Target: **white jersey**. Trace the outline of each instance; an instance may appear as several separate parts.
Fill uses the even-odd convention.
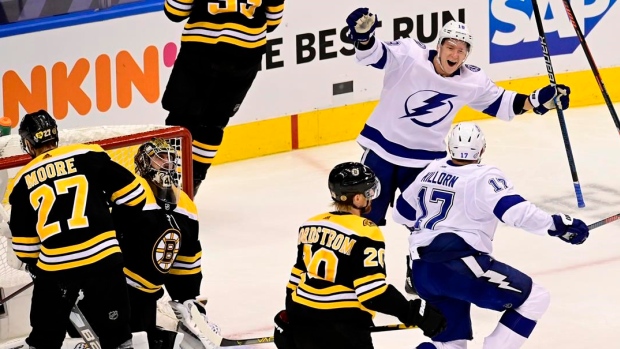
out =
[[[401,166],[422,168],[431,161],[446,156],[445,138],[458,111],[466,105],[490,115],[505,120],[514,119],[513,102],[517,93],[505,90],[497,85],[478,67],[465,64],[450,77],[443,77],[436,73],[432,62],[438,51],[427,49],[425,45],[416,40],[407,38],[391,42],[374,41],[374,45],[368,50],[356,50],[356,59],[358,63],[385,70],[384,83],[379,102],[356,141],[363,147],[371,150],[387,161]]]
[[[493,166],[474,164],[461,166],[455,165],[447,158],[431,162],[397,200],[394,212],[394,220],[413,229],[409,239],[412,258],[419,258],[417,249],[430,244],[441,233],[455,233],[474,249],[484,253],[492,253],[492,242],[499,221],[515,227],[521,228],[537,235],[547,235],[548,229],[554,228],[552,216],[524,199],[515,192],[512,184],[499,169]]]

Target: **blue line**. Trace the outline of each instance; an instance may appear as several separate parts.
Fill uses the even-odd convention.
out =
[[[146,2],[124,4],[115,6],[108,9],[84,11],[68,14],[58,15],[44,18],[27,20],[26,21],[0,25],[0,38],[30,33],[95,22],[159,11],[163,11],[163,1],[150,1]]]

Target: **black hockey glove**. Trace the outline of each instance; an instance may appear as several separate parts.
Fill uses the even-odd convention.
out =
[[[421,299],[417,299],[413,300],[409,300],[409,308],[406,318],[398,318],[402,323],[408,326],[417,326],[423,331],[424,335],[431,338],[436,336],[444,330],[446,326],[446,321],[443,315],[438,309]]]
[[[291,334],[290,325],[288,320],[288,316],[285,310],[281,310],[274,318],[274,341],[276,348],[281,349],[296,349],[294,341]]]

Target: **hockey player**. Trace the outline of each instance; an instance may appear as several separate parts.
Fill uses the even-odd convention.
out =
[[[284,0],[239,1],[193,0],[166,0],[164,10],[167,17],[174,22],[180,22],[187,19],[181,39],[181,47],[162,98],[162,107],[169,112],[165,124],[182,126],[190,130],[193,140],[193,163],[194,193],[198,190],[223,140],[224,129],[239,109],[260,69],[262,57],[266,51],[267,43],[267,33],[273,32],[282,21],[284,5]]]
[[[26,341],[31,348],[44,349],[60,349],[63,343],[71,310],[81,289],[85,297],[98,300],[88,320],[104,349],[131,347],[131,337],[127,288],[122,268],[122,258],[108,204],[141,207],[145,201],[145,188],[131,172],[110,159],[100,146],[77,144],[58,147],[59,138],[56,122],[44,109],[24,116],[19,127],[23,150],[34,158],[16,174],[13,186],[8,187],[11,210],[10,223],[13,250],[20,261],[24,263],[34,280],[30,319],[32,330]]]
[[[185,341],[191,341],[192,337],[200,337],[193,325],[191,310],[194,306],[202,314],[203,320],[208,321],[203,304],[198,300],[207,300],[203,297],[199,297],[202,277],[201,268],[202,251],[199,236],[199,228],[197,208],[188,195],[177,187],[177,152],[165,139],[155,138],[140,146],[134,158],[136,172],[140,177],[140,181],[146,189],[146,205],[138,210],[131,207],[115,207],[112,211],[112,215],[124,257],[124,272],[129,288],[129,295],[131,310],[131,332],[147,331],[150,349],[170,349],[178,345],[181,338]],[[157,302],[164,294],[164,286],[173,301],[171,305],[182,325],[180,330],[185,336],[177,336],[177,332],[167,331],[156,325]],[[83,305],[80,301],[80,307],[87,317],[91,305]]]
[[[373,222],[360,216],[371,210],[371,201],[380,194],[379,182],[371,169],[361,163],[347,162],[335,166],[329,174],[329,187],[335,210],[312,217],[300,227],[298,235],[297,258],[287,286],[286,309],[277,315],[275,321],[284,332],[275,331],[278,348],[319,349],[373,348],[370,329],[376,311],[397,317],[403,324],[419,326],[426,336],[436,336],[444,328],[444,318],[437,310],[420,299],[408,300],[391,285],[386,283],[385,246],[382,232]]]
[[[496,328],[484,341],[483,349],[516,349],[522,346],[549,305],[550,299],[548,291],[533,281],[529,276],[491,256],[493,239],[499,221],[538,235],[550,235],[570,244],[581,244],[588,238],[589,232],[585,222],[562,214],[551,215],[541,210],[516,193],[512,184],[497,167],[479,164],[486,145],[484,134],[475,123],[459,123],[453,129],[448,138],[449,158],[431,162],[404,192],[397,202],[394,219],[413,230],[409,238],[411,257],[413,261],[412,281],[421,297],[441,310],[447,319],[447,330],[432,338],[433,343],[423,343],[417,349],[465,349],[472,338],[470,311],[471,304],[484,308],[504,312]]]
[[[446,157],[445,139],[456,114],[465,105],[489,115],[507,121],[530,110],[542,115],[556,107],[554,99],[557,95],[560,109],[568,109],[570,90],[566,85],[548,86],[536,90],[528,95],[506,90],[498,86],[478,67],[464,63],[473,48],[473,38],[465,24],[454,21],[448,22],[439,33],[436,49],[431,49],[411,37],[389,42],[383,42],[375,38],[374,31],[377,25],[377,17],[366,8],[358,8],[348,16],[349,36],[355,43],[357,63],[385,70],[384,87],[378,104],[367,121],[357,141],[365,150],[361,161],[374,170],[382,186],[382,193],[373,204],[373,210],[365,216],[380,226],[385,225],[385,218],[388,206],[394,201],[396,189],[403,191],[430,161]],[[413,293],[408,279],[405,287],[408,293]]]

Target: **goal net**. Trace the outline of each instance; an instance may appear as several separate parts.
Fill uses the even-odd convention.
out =
[[[191,197],[193,196],[191,135],[187,130],[181,127],[174,127],[158,125],[123,125],[119,126],[105,126],[59,130],[59,146],[80,143],[91,143],[98,144],[109,154],[112,159],[131,171],[135,173],[134,157],[139,146],[145,142],[155,137],[164,138],[178,150],[179,160],[178,186]],[[2,204],[7,213],[10,213],[6,188],[19,169],[30,161],[31,157],[22,151],[19,135],[16,134],[0,137],[0,197],[2,197]],[[8,297],[10,290],[14,290],[31,282],[30,276],[26,272],[14,270],[8,266],[6,258],[6,251],[11,248],[10,243],[6,238],[0,236],[0,288],[1,298]],[[10,309],[10,300],[7,307],[0,305],[0,318],[5,317]]]

